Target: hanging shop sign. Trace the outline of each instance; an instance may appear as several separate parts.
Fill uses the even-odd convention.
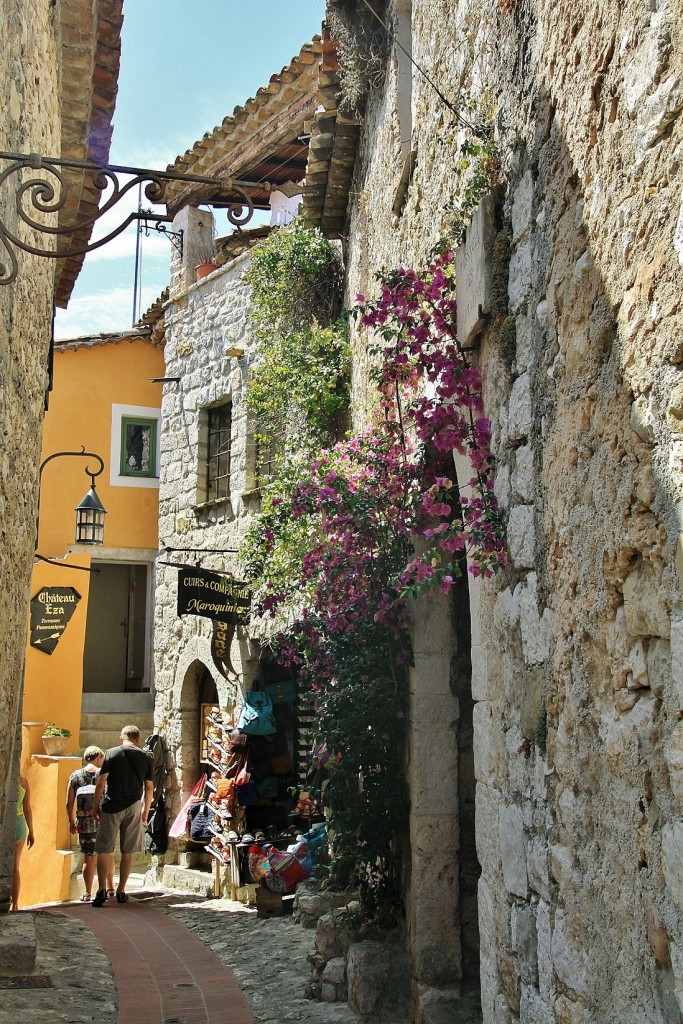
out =
[[[211,648],[212,658],[217,669],[226,680],[231,676],[236,678],[237,674],[230,658],[230,648],[234,635],[235,627],[222,621],[214,620],[212,624],[212,637]]]
[[[53,653],[82,596],[72,587],[44,587],[32,598],[30,606],[30,645],[49,655]]]
[[[206,617],[230,625],[246,624],[251,602],[251,591],[245,584],[228,576],[190,567],[179,569],[177,615],[191,614]]]

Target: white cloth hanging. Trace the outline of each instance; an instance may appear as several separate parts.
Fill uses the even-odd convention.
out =
[[[284,226],[290,223],[297,215],[302,199],[302,194],[298,194],[290,197],[283,192],[275,189],[270,196],[271,219],[270,226]]]

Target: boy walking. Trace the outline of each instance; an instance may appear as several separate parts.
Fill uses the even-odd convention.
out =
[[[93,812],[100,817],[95,847],[97,858],[98,889],[91,906],[100,907],[107,901],[107,879],[113,873],[113,853],[117,834],[120,840],[121,859],[116,899],[118,903],[125,903],[128,899],[125,889],[132,865],[133,855],[142,848],[143,825],[147,820],[153,795],[151,758],[139,747],[140,738],[139,729],[132,724],[121,729],[121,745],[106,751],[95,791]]]

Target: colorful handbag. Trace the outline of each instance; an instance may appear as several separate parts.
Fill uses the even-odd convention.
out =
[[[240,731],[249,735],[263,736],[272,734],[276,732],[276,724],[271,699],[267,694],[257,691],[249,691],[246,695],[244,704],[241,710],[238,725]]]

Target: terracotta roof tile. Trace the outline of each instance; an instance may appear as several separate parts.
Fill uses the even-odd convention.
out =
[[[96,9],[95,31],[93,35],[93,10],[91,0],[63,0],[58,8],[61,27],[62,55],[62,157],[104,164],[108,161],[119,67],[123,0],[99,0]],[[90,174],[76,169],[64,169],[70,197],[60,214],[59,227],[81,221],[94,211],[100,197],[99,190],[94,188]],[[55,299],[57,306],[66,307],[83,262],[84,255],[73,255],[57,261]],[[63,238],[60,245],[66,251],[83,247],[90,240],[92,227],[83,226]]]
[[[291,123],[289,139],[294,137],[297,131],[303,132],[303,118],[296,105],[300,100],[307,109],[307,118],[312,117],[317,89],[317,72],[322,52],[321,39],[317,35],[311,43],[305,44],[298,55],[278,74],[272,75],[267,85],[259,89],[256,95],[234,109],[213,131],[207,133],[166,169],[171,172],[218,176],[237,175],[241,167],[257,158],[255,139],[262,134],[264,145],[280,146],[287,141],[288,119]],[[194,201],[203,186],[171,181],[167,187],[166,200],[169,211],[174,212],[190,201]],[[276,129],[277,138],[268,139],[270,129]]]

